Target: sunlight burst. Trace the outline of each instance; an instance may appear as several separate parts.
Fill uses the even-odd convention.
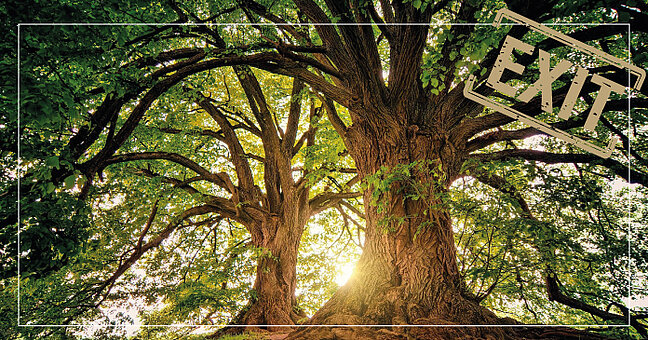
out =
[[[355,267],[355,263],[346,263],[340,267],[337,273],[335,281],[336,282],[338,286],[343,286],[350,278],[353,273],[353,271]]]

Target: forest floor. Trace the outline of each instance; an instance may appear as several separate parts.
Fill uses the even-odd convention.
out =
[[[438,332],[418,332],[408,335],[385,331],[379,331],[372,335],[363,333],[363,335],[334,332],[333,338],[338,339],[351,340],[359,338],[366,339],[392,339],[396,340],[409,339],[486,339],[490,340],[499,339],[557,340],[611,340],[611,338],[591,332],[565,327],[523,327],[507,332],[502,338],[502,334],[482,337],[476,337],[465,334],[462,336],[452,332],[441,334],[435,334]],[[221,340],[283,340],[287,338],[290,332],[270,332],[266,330],[257,330],[251,331],[249,330],[243,334],[233,335],[224,335],[216,339]],[[331,339],[330,335],[322,337],[322,334],[308,334],[305,338],[314,340],[323,338],[327,339]]]
[[[544,329],[527,329],[510,335],[505,339],[550,340],[583,340],[587,339],[594,340],[611,340],[611,338],[574,329],[550,328]],[[281,340],[286,339],[289,333],[251,332],[250,332],[236,336],[227,336],[218,339],[227,340]],[[460,338],[464,339],[497,339],[498,337],[475,338],[470,336]],[[444,336],[438,339],[449,339],[453,337]],[[352,339],[355,337],[343,337],[338,339]],[[403,339],[403,337],[399,336],[393,339]],[[390,338],[382,336],[381,339],[385,339]],[[432,338],[438,338],[433,336]],[[430,337],[424,337],[427,339]]]

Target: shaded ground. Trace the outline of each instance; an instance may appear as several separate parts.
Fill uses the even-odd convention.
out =
[[[499,332],[493,332],[494,335],[474,336],[476,328],[444,327],[397,327],[387,328],[365,327],[310,327],[308,328],[297,328],[295,332],[290,333],[282,332],[269,332],[265,330],[250,332],[248,336],[241,337],[241,339],[268,340],[300,339],[351,340],[401,340],[424,339],[446,339],[450,340],[459,339],[481,339],[488,340],[511,339],[578,340],[598,340],[611,339],[591,332],[564,327],[498,327]],[[501,336],[502,332],[506,336]]]
[[[457,339],[482,339],[486,340],[505,339],[550,339],[561,340],[610,339],[589,332],[567,328],[550,327],[542,328],[501,328],[491,334],[475,328],[462,328],[416,327],[404,327],[387,329],[356,327],[341,327],[337,328],[319,328],[315,330],[300,330],[292,334],[286,339],[304,339],[351,340],[381,340],[440,339],[452,340]]]

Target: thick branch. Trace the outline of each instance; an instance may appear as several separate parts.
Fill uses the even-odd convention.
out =
[[[332,125],[338,134],[339,134],[344,142],[346,138],[347,127],[340,117],[334,105],[333,101],[323,96],[318,94],[318,97],[323,104],[323,105],[326,110],[327,116]]]
[[[296,140],[301,112],[302,94],[304,87],[302,82],[296,79],[295,79],[292,86],[291,101],[289,111],[288,121],[286,125],[286,131],[282,143],[282,148],[285,153],[291,152]]]
[[[326,25],[315,25],[315,29],[327,48],[327,54],[338,67],[346,67],[350,64],[347,55],[346,49],[334,26],[329,25],[331,22],[324,11],[313,0],[292,0],[302,12],[314,23],[323,23]]]
[[[166,78],[155,84],[142,98],[132,111],[130,115],[122,127],[113,139],[111,143],[107,144],[98,154],[89,161],[85,163],[85,170],[91,173],[102,167],[102,162],[120,148],[134,130],[146,112],[155,100],[173,86],[188,76],[197,73],[210,69],[226,66],[261,63],[282,59],[277,53],[266,52],[256,54],[239,56],[235,55],[212,59],[200,62],[196,60],[189,64],[182,62],[185,66],[175,72]]]
[[[567,306],[578,309],[599,317],[606,321],[611,320],[619,321],[624,323],[628,321],[629,316],[628,315],[629,311],[627,307],[618,305],[623,311],[624,315],[614,314],[591,305],[579,300],[566,295],[560,289],[558,281],[554,274],[550,274],[545,277],[547,291],[550,301],[555,301]],[[630,324],[644,337],[648,337],[648,331],[646,330],[646,326],[638,322],[637,319],[630,315]]]
[[[566,163],[586,163],[600,165],[605,167],[614,172],[618,176],[627,179],[630,173],[630,183],[638,183],[648,187],[648,175],[644,173],[631,169],[624,165],[618,161],[611,158],[603,159],[593,154],[563,154],[524,149],[515,149],[513,150],[505,150],[491,153],[475,154],[471,154],[470,157],[481,161],[506,160],[513,159],[523,159],[531,161],[538,161],[549,164]]]
[[[339,193],[325,192],[318,195],[309,200],[310,211],[312,211],[312,215],[318,214],[318,213],[336,205],[341,201],[345,199],[359,197],[363,194],[359,192],[347,192]]]
[[[516,200],[522,211],[525,217],[531,219],[535,219],[535,218],[528,205],[528,204],[519,191],[509,183],[503,178],[495,174],[488,173],[477,169],[472,169],[471,176],[478,180],[478,181],[491,187],[505,194],[509,195]]]
[[[235,188],[231,180],[227,174],[223,172],[217,173],[213,173],[204,168],[197,163],[181,155],[175,153],[161,152],[143,152],[141,153],[131,153],[116,155],[106,160],[104,164],[108,165],[125,162],[140,160],[165,160],[170,161],[185,167],[193,171],[209,181],[231,193],[235,192]]]
[[[232,126],[222,112],[208,100],[202,100],[199,104],[216,122],[220,127],[223,133],[224,141],[227,145],[231,155],[231,160],[235,168],[237,174],[239,187],[249,191],[254,189],[254,178],[244,150]],[[249,197],[243,200],[251,199]]]
[[[474,138],[467,143],[467,148],[468,152],[475,151],[498,142],[505,141],[519,140],[544,133],[534,128],[529,127],[522,129],[490,132]],[[585,118],[588,111],[584,111],[580,114],[571,117],[567,120],[561,121],[551,124],[551,126],[564,131],[576,127],[582,126]],[[625,111],[628,107],[628,99],[619,99],[617,100],[612,100],[606,103],[604,112],[619,111]],[[618,135],[624,144],[624,148],[627,149],[628,138],[618,129],[601,116],[601,122],[614,133]],[[631,98],[630,106],[633,108],[644,108],[648,107],[648,99]],[[644,159],[635,152],[632,155],[638,159]]]

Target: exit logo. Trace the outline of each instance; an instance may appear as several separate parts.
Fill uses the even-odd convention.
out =
[[[568,119],[572,115],[583,86],[589,82],[598,87],[598,91],[583,126],[585,131],[593,131],[597,125],[606,103],[612,93],[624,94],[626,90],[625,86],[598,74],[590,74],[587,68],[567,60],[560,60],[555,66],[551,66],[551,54],[538,48],[537,63],[538,80],[520,91],[507,83],[503,78],[505,70],[521,76],[525,71],[525,66],[512,60],[513,54],[524,55],[533,55],[535,47],[511,36],[507,36],[500,50],[499,55],[486,81],[486,86],[519,102],[527,103],[533,98],[540,94],[540,106],[543,112],[554,113],[552,84],[571,69],[576,70],[556,116],[561,119]],[[472,74],[467,81],[464,90],[464,95],[474,101],[524,123],[543,132],[604,158],[610,157],[618,141],[618,137],[614,136],[610,139],[606,148],[600,147],[552,126],[531,116],[478,93],[473,90],[476,77]],[[640,89],[646,76],[645,71],[640,68],[559,32],[531,20],[507,9],[501,9],[492,24],[499,27],[504,17],[530,29],[584,54],[595,58],[599,61],[621,69],[626,69],[634,78],[633,89]]]

